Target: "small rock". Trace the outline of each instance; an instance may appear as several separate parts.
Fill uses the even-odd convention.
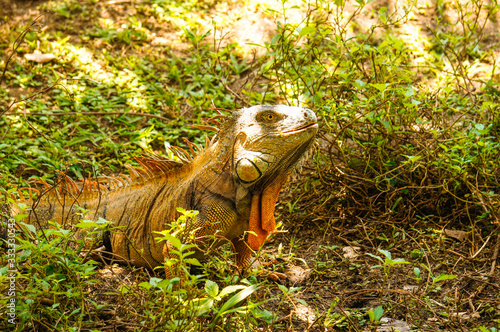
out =
[[[32,61],[39,63],[46,63],[56,58],[57,57],[53,54],[49,53],[50,54],[46,54],[32,53],[33,54],[27,53],[29,54],[25,54],[24,57],[29,60]]]
[[[406,285],[402,287],[404,288],[403,289],[411,293],[415,293],[418,289],[419,287],[415,285]]]
[[[404,332],[410,332],[411,330],[411,326],[407,323],[404,321],[394,319],[385,317],[380,320],[382,323],[382,325],[378,327],[376,331],[379,332],[397,332],[395,331]]]
[[[296,307],[295,313],[299,319],[303,321],[308,323],[312,323],[316,318],[316,316],[315,312],[311,307],[298,303]]]
[[[286,274],[290,282],[294,285],[299,284],[303,282],[309,278],[311,273],[311,269],[305,269],[299,266],[291,266],[288,270],[287,268]]]

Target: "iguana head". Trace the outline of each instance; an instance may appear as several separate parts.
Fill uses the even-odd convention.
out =
[[[232,114],[232,122],[234,138],[232,166],[234,176],[243,188],[247,189],[252,197],[250,212],[248,244],[255,250],[264,242],[268,234],[275,231],[274,209],[279,193],[291,170],[310,146],[318,130],[317,118],[314,112],[308,109],[281,105],[275,106],[267,106],[261,105],[239,110]]]
[[[237,177],[243,186],[248,187],[258,184],[264,186],[280,175],[288,172],[294,166],[310,145],[318,130],[317,118],[314,112],[308,109],[281,105],[275,106],[267,106],[261,105],[242,109],[232,114],[236,118],[235,127],[235,143],[233,153],[233,166]]]

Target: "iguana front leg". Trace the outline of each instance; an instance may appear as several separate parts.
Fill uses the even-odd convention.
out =
[[[231,241],[234,247],[235,253],[235,261],[238,267],[243,270],[252,267],[262,268],[260,272],[259,270],[259,275],[264,276],[269,279],[273,281],[284,280],[288,278],[285,274],[273,271],[269,271],[265,268],[270,265],[265,266],[260,263],[258,259],[253,258],[253,252],[246,240],[241,237],[237,237]]]
[[[237,224],[237,214],[228,202],[222,200],[212,199],[201,204],[207,207],[199,212],[200,213],[192,224],[186,226],[183,237],[189,239],[187,244],[195,244],[201,247],[194,256],[189,256],[196,258],[201,259],[203,250],[207,248],[204,245],[208,246],[214,240],[220,244],[228,236],[228,232]],[[177,254],[173,253],[174,247],[170,242],[166,242],[163,246],[163,255],[165,260],[172,259],[178,259]],[[167,267],[166,272],[167,278],[173,277],[173,267]]]
[[[231,240],[235,253],[235,262],[237,266],[241,269],[246,269],[250,267],[253,261],[252,254],[254,253],[247,243],[244,238],[240,237]]]

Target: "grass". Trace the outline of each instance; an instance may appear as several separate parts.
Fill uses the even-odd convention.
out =
[[[28,187],[32,178],[42,178],[51,183],[59,170],[73,177],[118,173],[137,156],[145,152],[165,153],[166,144],[183,146],[182,137],[201,144],[204,134],[186,124],[202,122],[216,113],[215,108],[234,108],[256,104],[304,105],[316,111],[321,121],[321,130],[311,163],[304,165],[305,171],[283,194],[277,211],[287,231],[278,235],[263,249],[263,258],[280,257],[288,261],[281,269],[289,274],[289,283],[279,284],[261,281],[257,274],[235,274],[228,248],[213,254],[203,276],[188,273],[187,262],[180,265],[184,279],[163,279],[161,273],[122,266],[105,266],[85,257],[84,239],[75,239],[73,230],[56,228],[47,240],[36,230],[18,237],[18,330],[103,330],[111,326],[120,329],[163,330],[243,330],[376,331],[389,317],[403,322],[416,331],[495,331],[500,329],[498,277],[499,221],[500,113],[498,3],[443,1],[360,2],[302,1],[221,3],[208,1],[179,2],[164,0],[144,2],[54,1],[38,2],[33,9],[46,15],[31,23],[20,21],[29,8],[18,1],[16,9],[2,9],[0,21],[1,67],[7,69],[0,85],[0,188]],[[259,23],[241,30],[254,30],[272,20],[278,28],[270,37],[245,44],[225,34],[236,31],[242,18],[253,18]],[[28,62],[24,53],[53,53],[57,59],[47,63]],[[9,284],[4,264],[1,273],[2,286]],[[113,225],[103,222],[91,233]],[[3,313],[8,303],[6,298],[0,304]]]

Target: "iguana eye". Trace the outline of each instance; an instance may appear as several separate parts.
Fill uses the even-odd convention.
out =
[[[273,121],[275,119],[275,115],[271,113],[268,113],[264,115],[265,120],[269,121]]]
[[[264,112],[263,112],[258,115],[258,119],[260,122],[273,123],[277,121],[281,120],[281,116],[278,114],[272,111],[266,111]]]

